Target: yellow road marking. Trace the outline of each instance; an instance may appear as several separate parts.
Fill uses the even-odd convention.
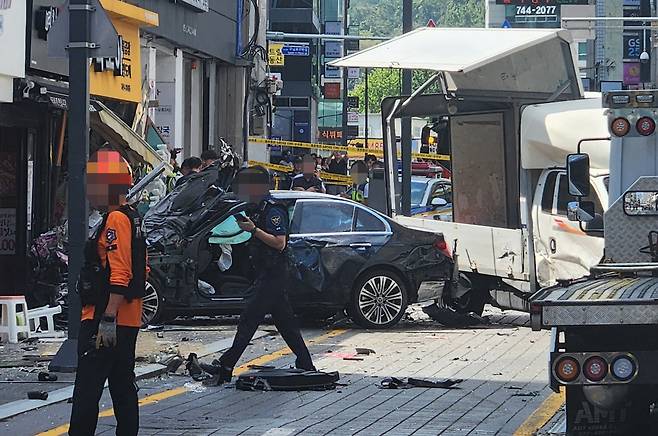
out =
[[[540,429],[554,416],[565,400],[564,390],[558,394],[553,393],[527,418],[519,428],[515,431],[514,436],[532,436]]]
[[[293,353],[288,347],[286,347],[266,355],[260,356],[238,367],[233,371],[233,375],[237,376],[249,370],[249,366],[256,365],[263,365],[273,361],[281,357]],[[176,388],[149,395],[139,400],[139,407],[155,403],[188,392],[188,388],[183,387]],[[311,339],[306,342],[309,344],[314,344],[334,337],[344,333],[347,329],[333,329],[326,333]],[[66,434],[69,428],[69,422],[57,427],[38,434],[37,436],[58,436]],[[109,417],[114,415],[113,407],[100,412],[98,417]]]

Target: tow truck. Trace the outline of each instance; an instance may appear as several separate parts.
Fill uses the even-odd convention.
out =
[[[609,205],[603,216],[604,234],[604,256],[601,262],[590,269],[590,274],[584,278],[562,281],[554,286],[540,290],[530,298],[531,322],[533,330],[552,328],[549,368],[551,388],[555,391],[566,389],[566,428],[569,435],[635,435],[656,434],[656,428],[650,413],[658,400],[658,202],[658,136],[655,131],[658,114],[658,90],[608,92],[602,96],[611,137]],[[578,199],[568,204],[570,220],[584,224],[595,219],[592,204],[582,199],[588,195],[589,154],[583,151],[582,140],[576,153],[569,155],[566,162],[569,193]]]

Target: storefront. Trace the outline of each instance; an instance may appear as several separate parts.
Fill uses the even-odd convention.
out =
[[[47,0],[33,0],[20,40],[25,41],[26,26],[29,40],[28,51],[20,57],[24,69],[27,60],[26,78],[14,80],[12,86],[13,104],[0,104],[0,237],[6,233],[7,242],[0,240],[0,261],[9,278],[0,282],[0,293],[14,292],[29,293],[31,284],[28,275],[30,270],[29,247],[33,238],[65,222],[66,217],[67,167],[66,159],[68,146],[66,127],[68,109],[72,103],[68,97],[68,59],[48,57],[47,36],[60,11]],[[90,64],[91,123],[90,152],[108,146],[118,150],[137,168],[153,167],[163,159],[132,130],[136,112],[145,104],[145,95],[142,89],[142,71],[140,26],[158,26],[158,14],[118,0],[101,0],[103,5],[120,37],[117,43],[117,56],[113,58],[94,58]]]
[[[0,64],[0,269],[3,273],[3,278],[0,282],[0,293],[12,293],[20,283],[16,279],[21,276],[22,261],[25,255],[25,248],[26,226],[26,212],[31,206],[28,200],[27,193],[31,186],[27,186],[28,174],[34,170],[26,164],[34,143],[34,128],[38,127],[36,121],[26,114],[18,111],[10,116],[8,109],[13,100],[14,88],[14,79],[24,77],[25,69],[25,22],[26,10],[24,1],[9,0],[0,2],[0,47],[12,49],[2,51],[2,60]]]
[[[128,0],[129,2],[158,13],[160,18],[160,26],[144,29],[142,35],[143,55],[150,92],[150,103],[149,116],[168,146],[179,151],[178,160],[194,155],[199,156],[202,151],[217,144],[219,138],[223,137],[239,151],[242,138],[242,109],[244,94],[244,65],[236,58],[237,44],[237,35],[241,33],[245,41],[249,36],[248,29],[237,21],[236,3],[222,0],[181,0],[176,3],[156,0]]]

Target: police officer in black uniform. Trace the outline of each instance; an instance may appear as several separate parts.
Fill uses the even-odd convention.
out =
[[[305,370],[315,370],[311,357],[302,337],[285,290],[287,285],[286,250],[289,219],[286,207],[275,202],[269,195],[269,174],[263,167],[252,167],[241,170],[236,176],[233,183],[233,190],[238,198],[256,206],[250,212],[248,217],[237,216],[240,228],[253,234],[249,243],[250,255],[255,271],[255,279],[249,292],[251,297],[241,315],[233,345],[220,358],[218,372],[210,382],[220,384],[231,380],[233,369],[249,343],[266,314],[270,313],[278,330],[287,344],[296,356],[296,367]]]

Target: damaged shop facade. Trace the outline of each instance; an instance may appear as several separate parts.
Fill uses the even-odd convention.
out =
[[[90,154],[102,147],[110,147],[120,152],[132,166],[137,179],[163,162],[169,162],[171,151],[176,149],[178,161],[201,152],[219,142],[219,136],[240,139],[244,72],[235,56],[238,33],[237,9],[220,0],[177,2],[99,0],[119,37],[115,58],[95,58],[90,61]],[[0,235],[7,247],[0,250],[0,266],[8,273],[0,286],[0,294],[25,294],[30,306],[52,303],[52,290],[37,289],[45,274],[49,287],[65,282],[66,264],[67,157],[68,147],[67,112],[72,103],[68,95],[68,58],[53,57],[48,48],[48,37],[54,23],[63,16],[63,1],[32,0],[21,6],[25,20],[15,40],[25,42],[25,48],[16,58],[21,60],[13,72],[0,71],[1,84],[10,83],[10,99],[4,98],[0,104],[0,155],[3,164],[0,170]],[[149,201],[152,205],[166,194],[164,179],[159,187],[152,183]],[[234,93],[230,98],[225,95],[227,89]],[[20,44],[6,44],[19,48]]]
[[[2,232],[14,236],[14,250],[0,253],[0,262],[8,273],[0,288],[0,294],[25,294],[30,307],[52,303],[52,290],[38,289],[42,280],[57,282],[66,271],[66,255],[55,255],[56,249],[64,249],[67,200],[68,109],[73,104],[68,97],[68,58],[54,57],[48,48],[48,34],[64,9],[44,0],[28,1],[23,37],[27,42],[24,55],[25,77],[13,80],[13,102],[0,105],[0,125],[3,133],[2,150],[10,167],[3,169],[4,187],[15,200],[12,205],[13,223],[5,220]],[[118,35],[116,56],[111,58],[93,58],[90,62],[90,154],[102,147],[110,147],[119,151],[130,163],[138,176],[168,158],[165,148],[158,153],[158,140],[149,146],[138,133],[140,122],[145,125],[145,118],[139,115],[144,104],[142,87],[141,28],[158,25],[158,14],[115,0],[103,0],[101,4]],[[42,271],[52,261],[54,268]],[[39,277],[41,271],[50,277]],[[46,232],[48,238],[40,238]]]

